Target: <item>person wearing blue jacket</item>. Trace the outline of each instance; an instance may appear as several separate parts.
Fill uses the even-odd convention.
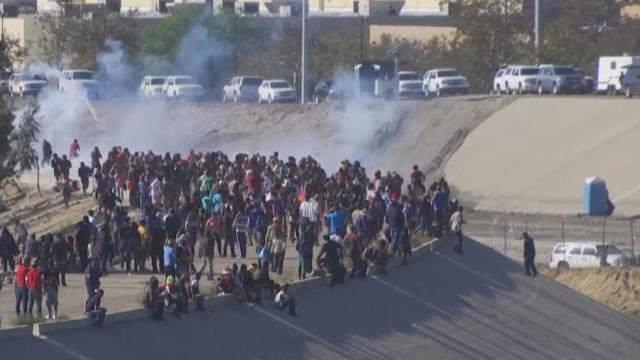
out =
[[[175,276],[175,267],[177,260],[177,255],[174,240],[168,240],[165,244],[163,250],[164,266],[164,270],[165,276]]]

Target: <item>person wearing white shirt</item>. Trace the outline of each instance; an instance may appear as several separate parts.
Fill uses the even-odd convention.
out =
[[[275,307],[281,310],[284,310],[288,308],[288,314],[294,317],[297,317],[296,310],[296,303],[295,299],[289,292],[289,283],[283,285],[280,291],[276,295],[274,300],[275,302]]]

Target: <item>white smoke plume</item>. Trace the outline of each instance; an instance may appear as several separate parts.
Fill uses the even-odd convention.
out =
[[[90,102],[82,91],[60,92],[52,85],[39,96],[40,113],[43,118],[40,139],[47,139],[59,155],[66,154],[70,143],[77,138],[81,144],[80,160],[88,162],[90,153],[95,145],[101,148],[103,155],[114,145],[120,145],[134,151],[175,152],[220,150],[269,153],[278,150],[283,156],[292,155],[298,157],[310,154],[318,159],[329,169],[334,169],[344,159],[357,159],[366,164],[376,145],[376,135],[379,129],[398,118],[405,107],[394,102],[354,98],[329,107],[322,120],[310,127],[300,124],[294,130],[276,129],[264,134],[256,134],[237,141],[234,137],[209,139],[203,133],[214,128],[224,137],[225,129],[217,129],[220,113],[202,113],[216,106],[168,103],[163,100],[147,100],[138,96],[137,91],[142,76],[128,59],[119,41],[108,40],[103,53],[98,56],[99,77],[106,85],[106,99]],[[142,60],[144,65],[155,64],[155,75],[190,75],[205,85],[213,79],[206,79],[212,68],[222,75],[225,65],[222,60],[230,57],[233,49],[211,37],[206,27],[196,23],[184,37],[172,62],[152,57]],[[30,69],[53,79],[60,76],[60,71],[43,64],[33,64]],[[337,81],[353,86],[353,80],[346,77]],[[255,112],[252,106],[245,106],[247,112]],[[326,130],[320,134],[316,131],[318,126]],[[300,111],[292,105],[291,114]],[[294,137],[286,131],[296,131]],[[280,117],[284,114],[271,114]]]

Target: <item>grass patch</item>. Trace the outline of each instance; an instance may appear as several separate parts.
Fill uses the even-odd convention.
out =
[[[32,318],[31,316],[23,314],[16,318],[12,319],[11,324],[14,326],[23,326],[27,325],[30,326],[34,324],[39,323],[45,322],[46,319],[42,316],[36,316]]]

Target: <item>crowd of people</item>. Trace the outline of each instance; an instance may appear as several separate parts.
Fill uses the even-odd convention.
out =
[[[295,315],[295,302],[286,285],[281,285],[271,280],[270,273],[283,274],[287,243],[294,245],[298,256],[297,275],[299,279],[322,274],[331,274],[331,286],[344,283],[345,277],[363,277],[370,271],[385,273],[388,258],[398,256],[404,264],[411,253],[411,239],[421,232],[436,237],[449,230],[459,235],[458,251],[462,253],[462,209],[451,196],[447,182],[443,179],[428,185],[418,166],[413,166],[408,183],[397,173],[376,171],[370,176],[359,162],[342,161],[335,173],[329,175],[313,157],[281,159],[277,151],[270,156],[238,154],[233,159],[220,152],[159,155],[152,152],[132,152],[118,145],[103,155],[97,146],[90,153],[90,167],[80,162],[77,172],[83,195],[91,191],[97,202],[97,212],[90,211],[78,224],[74,234],[44,234],[38,239],[19,222],[15,221],[13,234],[4,226],[0,239],[0,254],[4,271],[13,270],[16,258],[16,314],[20,314],[20,306],[31,314],[34,303],[39,313],[43,290],[50,318],[56,317],[58,286],[66,286],[65,271],[84,271],[87,294],[86,310],[97,322],[105,317],[99,302],[103,294],[99,279],[118,266],[127,273],[153,272],[153,276],[145,287],[143,301],[158,318],[167,307],[175,314],[186,311],[191,299],[201,308],[200,278],[206,272],[207,280],[214,280],[213,262],[214,256],[235,258],[241,263],[227,266],[217,280],[217,292],[235,294],[242,301],[262,303],[262,292],[267,291],[280,307]],[[64,202],[68,204],[75,182],[71,180],[72,159],[78,157],[80,145],[76,139],[69,148],[69,156],[54,154],[48,141],[43,144]],[[255,251],[258,260],[249,264],[246,259],[248,251]],[[194,267],[198,258],[201,268]]]

